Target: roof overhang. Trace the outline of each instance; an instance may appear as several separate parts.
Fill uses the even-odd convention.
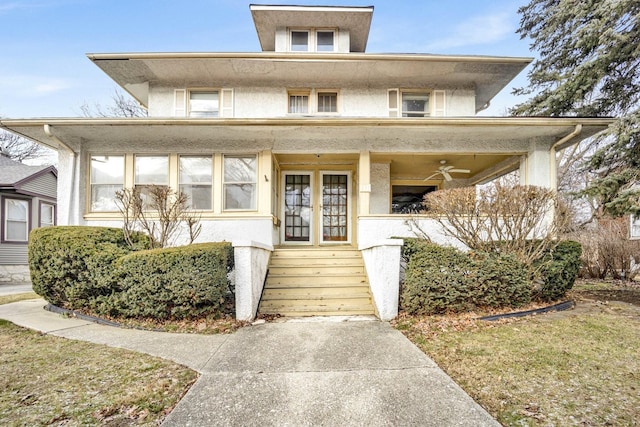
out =
[[[422,119],[336,118],[232,119],[164,119],[159,118],[127,119],[44,119],[0,120],[0,126],[36,142],[54,149],[61,148],[57,140],[79,152],[85,144],[105,150],[131,151],[134,142],[137,150],[148,144],[149,150],[175,150],[178,146],[186,152],[205,149],[213,151],[236,150],[244,151],[269,150],[276,152],[316,152],[320,153],[369,151],[383,153],[444,153],[448,152],[525,154],[531,142],[546,142],[550,147],[570,134],[572,138],[563,145],[574,144],[606,129],[615,120],[607,118],[567,118],[476,117],[472,118],[428,118]],[[580,133],[573,135],[579,126]]]
[[[261,46],[263,51],[275,51],[276,30],[280,28],[338,28],[338,30],[349,31],[350,35],[350,52],[364,52],[366,48],[374,7],[309,6],[263,5],[251,4],[250,8]]]
[[[148,106],[150,85],[181,88],[198,87],[214,82],[217,87],[306,87],[351,88],[473,89],[476,93],[476,111],[482,110],[495,95],[500,91],[531,62],[533,58],[521,57],[464,56],[413,54],[366,54],[362,53],[322,54],[261,52],[257,53],[135,53],[87,54],[88,58],[143,105]]]

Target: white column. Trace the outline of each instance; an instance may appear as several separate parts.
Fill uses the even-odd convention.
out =
[[[369,215],[370,213],[371,180],[370,165],[370,155],[369,151],[362,151],[359,158],[358,177],[359,186],[358,211],[360,215]]]
[[[556,189],[556,171],[555,152],[551,147],[551,143],[547,142],[542,142],[532,141],[527,155],[522,157],[520,169],[520,185],[530,185],[549,188]]]

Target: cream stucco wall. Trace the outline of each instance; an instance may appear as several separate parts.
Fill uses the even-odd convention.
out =
[[[390,194],[391,190],[390,177],[390,163],[372,163],[370,168],[371,182],[370,209],[370,214],[390,214]]]

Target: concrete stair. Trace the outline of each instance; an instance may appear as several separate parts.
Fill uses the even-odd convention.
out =
[[[343,315],[371,315],[375,313],[363,260],[359,251],[349,246],[331,246],[329,247],[306,247],[276,248],[271,256],[268,275],[258,310],[259,314],[276,314],[293,317]]]

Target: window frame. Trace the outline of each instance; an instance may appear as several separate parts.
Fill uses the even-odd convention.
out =
[[[195,88],[193,89],[188,89],[186,96],[186,116],[190,118],[204,118],[209,119],[214,118],[218,118],[222,117],[222,88]],[[193,116],[192,113],[194,111],[192,108],[192,94],[205,94],[208,93],[217,93],[217,110],[215,115],[203,115]]]
[[[341,103],[340,91],[336,89],[316,88],[291,88],[287,90],[287,114],[294,116],[336,116],[341,114],[340,101]],[[335,94],[335,107],[336,111],[328,112],[319,112],[319,96],[322,94]],[[307,112],[291,112],[291,96],[307,96],[308,101],[307,104]]]
[[[88,165],[89,184],[88,195],[88,203],[87,212],[100,214],[118,212],[117,206],[114,210],[94,210],[93,206],[94,202],[93,197],[93,192],[94,186],[110,186],[115,184],[94,183],[94,177],[92,163],[94,157],[118,157],[122,158],[122,170],[123,172],[120,190],[126,187],[127,177],[127,162],[125,154],[103,154],[89,153],[88,158],[89,158]],[[113,198],[115,201],[115,192]]]
[[[256,154],[222,154],[222,212],[253,212],[258,210],[258,194],[259,156]],[[225,162],[226,158],[253,158],[255,161],[254,181],[227,181],[225,177],[226,175],[225,171],[226,167]],[[245,208],[227,208],[227,185],[253,185],[254,187],[252,203],[253,207]]]
[[[56,211],[57,207],[56,204],[49,202],[40,200],[39,203],[39,215],[38,219],[39,227],[43,227],[54,226],[57,224]],[[48,224],[45,225],[42,220],[43,216],[42,214],[43,208],[46,206],[51,208],[52,219],[52,223]]]
[[[177,177],[177,187],[179,192],[182,192],[182,185],[190,185],[205,186],[201,183],[182,183],[181,178],[181,160],[184,158],[194,158],[209,159],[211,163],[210,166],[210,174],[211,180],[208,185],[210,188],[210,199],[211,203],[209,207],[205,209],[199,208],[194,208],[192,205],[192,200],[188,201],[189,205],[189,209],[191,209],[202,212],[208,212],[213,211],[215,200],[214,182],[215,173],[214,156],[210,154],[209,155],[187,154],[178,154],[177,157],[178,166]]]
[[[15,244],[28,244],[29,234],[32,228],[32,199],[10,196],[4,196],[1,198],[2,207],[1,205],[2,213],[2,243]],[[16,240],[8,238],[8,225],[9,221],[8,210],[8,201],[16,201],[26,203],[26,217],[24,222],[26,230],[26,236],[25,240]],[[17,222],[14,219],[13,222]]]
[[[311,114],[312,109],[311,104],[312,98],[310,89],[291,89],[287,91],[287,113],[293,115],[306,115]],[[306,112],[295,112],[291,111],[292,104],[291,103],[291,97],[306,97],[307,99]]]
[[[403,118],[427,118],[433,116],[433,90],[401,90],[399,96],[399,116]],[[404,105],[405,102],[404,97],[405,95],[409,95],[422,96],[426,95],[428,98],[426,108],[427,106],[427,111],[407,110],[405,112]],[[409,115],[405,116],[405,114],[415,114],[413,115]],[[414,115],[416,114],[422,114],[420,115]]]
[[[338,30],[335,28],[293,28],[289,28],[288,33],[288,52],[307,53],[335,53],[337,48],[337,38]],[[331,50],[319,50],[318,37],[319,33],[332,33],[332,41]],[[307,33],[307,50],[294,49],[293,38],[294,38],[293,33]]]

